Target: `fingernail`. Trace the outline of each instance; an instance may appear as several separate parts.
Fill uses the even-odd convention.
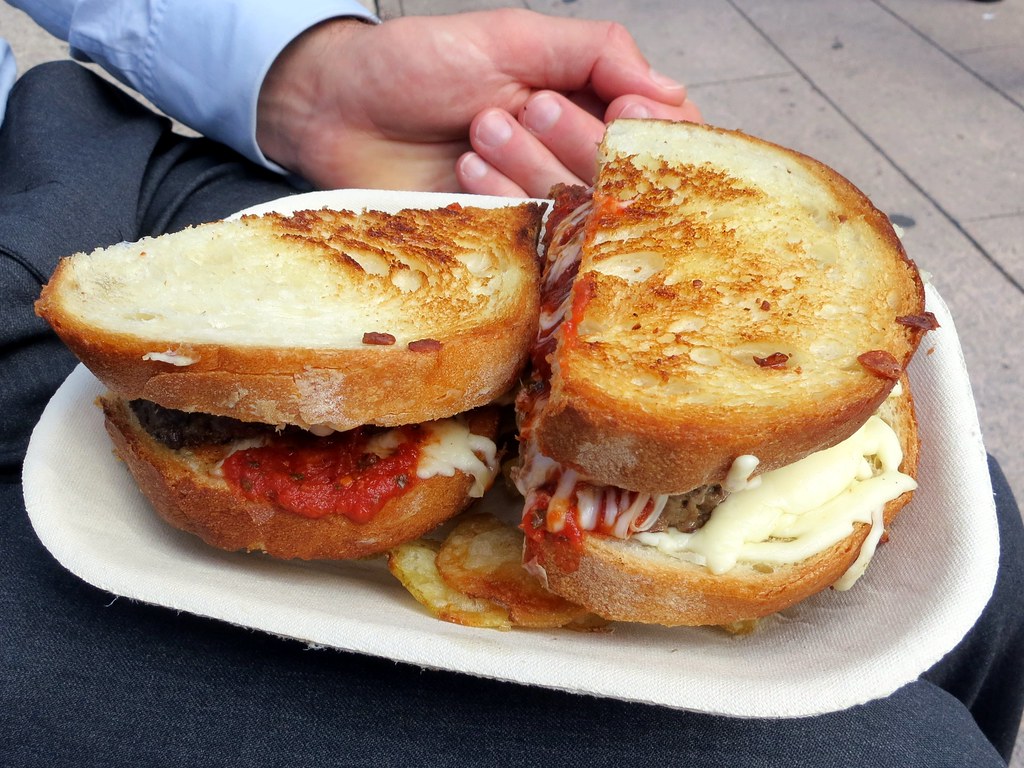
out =
[[[620,113],[620,117],[638,119],[644,119],[652,116],[650,111],[645,105],[634,103],[625,106]]]
[[[685,89],[685,86],[677,81],[653,69],[649,71],[649,78],[656,84],[664,88],[674,90],[681,90]]]
[[[473,153],[468,153],[462,159],[460,166],[460,170],[463,176],[469,180],[478,180],[483,178],[486,174],[488,170],[488,165],[480,156]]]
[[[492,112],[483,116],[476,128],[476,141],[488,147],[498,148],[507,143],[512,138],[512,129],[507,119],[501,114],[497,112]]]
[[[563,109],[555,96],[548,94],[539,94],[526,104],[523,114],[523,124],[530,131],[536,133],[546,133],[552,128],[561,116]]]

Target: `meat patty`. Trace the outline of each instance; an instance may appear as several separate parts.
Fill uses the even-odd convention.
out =
[[[194,413],[165,408],[147,400],[139,399],[130,402],[130,407],[143,428],[155,439],[172,449],[203,445],[220,444],[275,432],[274,427],[265,424],[241,421],[236,419],[202,413]]]
[[[706,523],[714,509],[729,495],[721,486],[716,484],[697,488],[685,494],[670,497],[662,513],[649,531],[662,531],[670,527],[686,533],[691,533],[699,529]]]

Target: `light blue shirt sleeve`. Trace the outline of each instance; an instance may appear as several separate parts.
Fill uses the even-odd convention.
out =
[[[16,66],[14,56],[8,44],[4,39],[0,38],[0,125],[2,125],[5,114],[8,94],[15,80]]]
[[[351,16],[373,20],[373,14],[355,0],[89,0],[7,0],[23,10],[50,33],[69,42],[73,56],[95,62],[150,100],[155,106],[204,135],[228,145],[259,164],[281,171],[260,152],[255,136],[257,100],[264,77],[278,54],[303,31],[328,18]]]

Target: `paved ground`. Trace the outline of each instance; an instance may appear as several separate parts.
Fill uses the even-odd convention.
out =
[[[708,122],[745,131],[799,149],[839,169],[903,226],[908,253],[927,271],[952,310],[972,380],[986,444],[1003,465],[1019,498],[1024,498],[1024,457],[1018,447],[1024,427],[1024,52],[1024,4],[1017,0],[988,3],[954,0],[644,0],[628,3],[605,0],[524,0],[518,5],[557,15],[614,19],[627,25],[657,68],[688,83]],[[11,41],[22,67],[66,54],[64,46],[38,30],[20,13],[0,4],[0,32]],[[517,3],[462,0],[381,0],[375,7],[383,17],[509,6]],[[1018,749],[1013,768],[1024,768],[1024,745]]]

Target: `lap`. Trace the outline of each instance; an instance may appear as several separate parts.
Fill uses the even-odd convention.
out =
[[[678,762],[694,767],[732,765],[787,766],[979,766],[1004,764],[964,706],[949,693],[928,681],[917,681],[885,699],[826,716],[775,721],[727,718],[527,687],[418,668],[381,659],[321,649],[189,615],[119,599],[86,584],[62,569],[32,535],[20,504],[18,487],[1,485],[0,576],[3,645],[9,655],[3,688],[8,714],[0,724],[0,744],[11,744],[9,765],[33,765],[31,755],[45,749],[46,765],[124,765],[186,763],[201,753],[210,764],[259,763],[400,765],[427,764],[621,765]]]
[[[31,70],[14,85],[0,132],[0,360],[4,371],[0,394],[4,428],[0,436],[0,471],[16,471],[30,431],[47,399],[75,364],[72,358],[61,350],[44,322],[33,314],[30,306],[61,257],[126,240],[135,240],[223,217],[248,206],[296,191],[284,179],[252,164],[226,148],[206,140],[175,135],[169,122],[78,64],[57,61]]]

